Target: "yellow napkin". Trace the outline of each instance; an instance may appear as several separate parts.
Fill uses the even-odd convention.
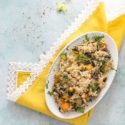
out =
[[[81,25],[79,29],[74,32],[71,36],[64,41],[63,45],[60,47],[58,51],[50,61],[43,71],[35,81],[34,81],[32,86],[20,97],[18,99],[16,102],[19,104],[34,110],[40,112],[57,119],[70,123],[73,125],[86,125],[91,114],[92,110],[87,113],[84,115],[77,118],[66,120],[55,117],[48,109],[46,105],[45,98],[44,90],[45,88],[45,81],[48,74],[49,70],[57,55],[64,46],[72,40],[78,36],[86,32],[93,31],[101,31],[109,33],[116,41],[118,47],[119,49],[122,40],[125,34],[125,23],[124,25],[125,19],[125,15],[123,15],[116,19],[111,22],[107,23],[106,20],[105,16],[104,5],[101,3],[97,8],[93,14]],[[18,78],[17,83],[18,81],[18,87],[23,83],[30,74],[30,73],[19,72],[18,74]]]

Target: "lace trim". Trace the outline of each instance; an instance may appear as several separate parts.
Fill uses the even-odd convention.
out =
[[[51,47],[49,52],[46,53],[48,54],[41,54],[40,59],[41,59],[40,64],[37,68],[38,69],[34,71],[36,72],[31,72],[30,78],[29,76],[26,81],[21,85],[20,86],[19,88],[15,88],[16,83],[15,78],[16,80],[16,75],[14,74],[16,74],[15,70],[17,67],[15,69],[15,65],[11,64],[9,69],[9,79],[10,77],[9,81],[8,94],[8,99],[14,101],[15,101],[31,86],[34,80],[38,77],[40,73],[46,65],[56,52],[59,47],[66,39],[68,37],[76,30],[78,30],[76,29],[90,17],[88,16],[91,16],[93,12],[97,7],[102,0],[89,0],[86,5],[85,7],[75,20],[71,25],[71,26],[68,27],[68,29],[66,29],[59,39],[54,43],[52,47]],[[30,64],[26,64],[27,66]],[[33,64],[32,67],[34,67]],[[13,86],[12,88],[10,87]]]
[[[16,89],[17,83],[17,79],[18,73],[19,71],[28,72],[32,72],[30,73],[35,72],[37,72],[40,67],[40,65],[36,63],[22,63],[10,62],[8,68],[8,76],[7,83],[8,81],[7,88],[7,99],[14,101],[14,100],[11,95],[12,95],[12,94],[17,88]]]

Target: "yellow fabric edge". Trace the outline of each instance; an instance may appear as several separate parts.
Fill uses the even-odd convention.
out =
[[[124,37],[125,37],[125,14],[122,15],[118,17],[114,20],[109,22],[108,25],[108,31],[109,35],[111,35],[116,42],[116,44],[119,50],[120,48],[120,47]]]
[[[25,80],[30,76],[30,72],[18,72],[17,77],[17,88],[25,82],[23,81],[27,81]]]

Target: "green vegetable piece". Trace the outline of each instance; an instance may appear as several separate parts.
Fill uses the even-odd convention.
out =
[[[85,35],[85,40],[88,41],[89,41],[89,39],[88,35]]]
[[[100,66],[100,71],[103,73],[105,73],[105,65],[101,65],[103,66]]]
[[[88,61],[91,59],[83,53],[80,53],[76,59],[77,63],[80,64],[81,62]]]
[[[63,79],[68,80],[68,75],[67,74],[63,74]]]
[[[105,73],[105,64],[109,61],[106,59],[104,60],[98,60],[99,68],[100,72]]]
[[[48,91],[48,93],[51,97],[53,94],[53,92]]]
[[[85,107],[77,107],[76,110],[77,112],[84,113]]]
[[[59,55],[62,56],[67,56],[67,53],[65,52],[63,52]]]
[[[100,40],[104,38],[104,35],[100,36],[94,36],[93,38],[95,42],[97,42],[98,45],[100,41],[102,41]]]
[[[94,92],[98,91],[99,87],[97,84],[93,84],[89,86],[90,90],[92,90],[92,92]]]
[[[47,80],[46,87],[48,89],[49,80],[48,82]]]
[[[84,37],[83,42],[88,42],[89,40],[89,39],[88,35],[84,35],[86,36]]]
[[[116,70],[113,66],[111,69],[117,72],[117,68]]]
[[[92,102],[92,98],[93,100],[92,96],[87,98],[87,102]]]

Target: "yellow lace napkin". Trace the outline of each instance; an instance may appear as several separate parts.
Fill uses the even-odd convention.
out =
[[[92,110],[87,113],[84,115],[77,118],[66,120],[58,118],[51,113],[48,109],[45,100],[45,92],[44,94],[45,86],[45,81],[46,79],[51,66],[55,59],[58,53],[62,50],[65,45],[80,35],[86,32],[93,31],[101,31],[109,33],[115,40],[118,47],[119,48],[120,48],[121,42],[125,34],[125,23],[124,25],[125,19],[125,15],[123,15],[112,21],[108,23],[107,23],[105,15],[104,7],[103,3],[100,3],[99,5],[90,17],[73,33],[65,40],[59,49],[54,56],[47,65],[38,77],[33,83],[31,87],[29,87],[27,91],[22,94],[16,101],[17,103],[26,107],[42,113],[65,122],[71,123],[73,125],[86,125],[91,114]],[[26,79],[26,78],[30,76],[30,72],[18,72],[18,76],[17,83],[18,83],[17,87],[20,87],[21,83],[22,85]]]

